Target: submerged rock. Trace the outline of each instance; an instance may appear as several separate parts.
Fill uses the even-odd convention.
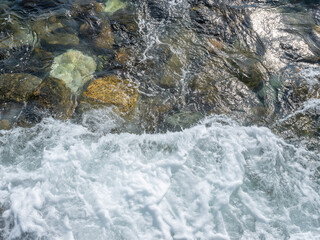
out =
[[[6,17],[2,16],[1,15],[0,24],[0,48],[7,50],[19,48],[23,46],[33,46],[36,41],[35,35],[33,33],[27,26],[25,26],[13,15],[8,14]]]
[[[43,44],[50,45],[55,45],[74,46],[79,44],[79,39],[77,35],[73,33],[70,33],[65,30],[65,26],[62,23],[61,19],[57,19],[53,17],[54,18],[50,18],[47,20],[39,20],[35,22],[34,23],[32,29],[37,33]]]
[[[80,0],[76,0],[72,7],[71,11],[71,15],[72,17],[76,17],[80,15],[83,16],[95,16],[100,13],[103,12],[104,8],[104,5],[95,1],[90,1],[84,0],[86,1]]]
[[[52,77],[63,80],[73,93],[75,93],[82,88],[85,83],[92,78],[92,74],[96,71],[96,63],[92,57],[85,55],[80,51],[72,49],[54,58],[54,61],[50,75]]]
[[[189,84],[190,93],[188,97],[188,102],[196,104],[196,109],[200,109],[207,114],[224,114],[246,120],[250,121],[255,115],[255,109],[261,106],[261,102],[259,100],[257,95],[253,92],[241,81],[237,78],[232,76],[227,71],[220,69],[218,63],[210,64],[204,68],[202,72],[194,77]]]
[[[4,120],[0,120],[0,130],[9,130],[11,127],[11,122],[9,120],[5,119]]]
[[[72,98],[72,93],[70,89],[65,82],[59,79],[52,78],[48,78],[41,83],[41,84],[33,93],[32,99],[34,100],[37,107],[46,111],[58,118],[63,119],[70,118],[72,115],[76,106],[76,105]]]
[[[96,79],[89,84],[87,88],[83,93],[83,98],[82,102],[86,102],[92,104],[112,105],[116,106],[121,113],[128,113],[133,109],[137,102],[139,94],[138,95],[137,87],[131,82],[127,80],[121,79],[116,76],[109,76],[105,77]]]
[[[14,73],[12,74],[4,74],[0,75],[0,101],[7,101],[24,102],[28,100],[34,90],[39,86],[42,81],[42,79],[32,75],[24,73]]]
[[[129,59],[130,58],[129,53],[129,51],[128,50],[124,48],[120,48],[118,52],[117,52],[115,57],[115,61],[121,64],[125,64]]]
[[[76,35],[68,33],[56,33],[52,34],[48,34],[46,35],[41,39],[44,40],[47,44],[54,45],[72,45],[70,46],[78,45],[79,43],[79,39]]]
[[[185,60],[184,56],[175,54],[173,54],[170,58],[160,80],[160,86],[166,88],[170,88],[177,87],[179,83],[179,82],[183,76],[183,68],[186,60]]]
[[[108,0],[106,3],[104,10],[104,12],[112,14],[117,11],[121,9],[126,8],[128,3],[124,2],[120,0]]]
[[[109,23],[105,21],[105,22],[102,23],[100,32],[98,34],[94,41],[95,46],[99,48],[111,49],[114,43],[114,37],[110,27]]]
[[[204,117],[201,113],[197,112],[187,111],[182,111],[184,112],[177,113],[173,115],[168,117],[165,122],[166,126],[167,124],[170,130],[178,131],[183,129],[188,128],[197,123]]]

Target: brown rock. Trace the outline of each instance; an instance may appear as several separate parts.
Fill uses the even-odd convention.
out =
[[[11,126],[11,124],[9,120],[5,119],[4,119],[0,121],[0,130],[10,130]]]
[[[120,48],[115,57],[115,61],[120,62],[118,63],[124,64],[128,61],[129,57],[128,53],[127,53],[126,49],[122,48]]]
[[[93,104],[113,105],[117,107],[121,113],[127,113],[131,111],[134,107],[138,99],[138,94],[137,87],[132,83],[126,80],[118,78],[117,76],[106,76],[108,77],[100,78],[96,79],[90,83],[85,92],[83,93],[84,101]]]

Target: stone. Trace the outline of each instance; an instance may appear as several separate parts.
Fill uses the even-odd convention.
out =
[[[114,42],[114,37],[112,32],[111,29],[110,25],[106,22],[104,22],[101,27],[101,29],[98,35],[94,40],[94,42],[95,46],[99,48],[112,49]]]
[[[173,88],[177,86],[178,86],[180,80],[183,76],[183,71],[184,63],[185,59],[181,56],[176,54],[173,54],[170,58],[164,71],[160,81],[160,86],[166,88]]]
[[[78,0],[76,0],[72,7],[71,11],[71,15],[72,17],[76,17],[80,15],[84,16],[95,16],[104,11],[105,6],[104,5],[104,4],[96,2],[97,1]]]
[[[65,28],[60,19],[53,18],[49,18],[49,20],[39,20],[35,22],[34,23],[32,27],[33,30],[37,33],[39,37],[43,42],[43,43],[51,45],[57,45],[74,46],[79,44],[79,39],[77,35],[72,33],[65,32]]]
[[[117,29],[117,33],[119,33],[119,30],[123,35],[125,32],[125,36],[122,37],[136,37],[140,34],[138,33],[139,29],[139,25],[138,27],[139,17],[137,11],[136,12],[134,8],[127,8],[124,10],[118,11],[117,13],[110,16],[109,15],[109,19],[112,24],[113,29]],[[129,40],[128,38],[127,41]]]
[[[2,15],[0,22],[0,48],[8,50],[16,48],[19,48],[23,46],[33,46],[37,40],[32,32],[28,27],[23,25],[14,15],[9,15],[5,17],[3,16]]]
[[[40,85],[33,93],[32,99],[39,108],[49,111],[49,113],[60,119],[66,119],[71,117],[75,109],[76,105],[72,98],[72,94],[71,89],[67,86],[65,82],[59,79],[49,77],[43,81]]]
[[[116,106],[121,113],[129,113],[135,106],[137,102],[139,96],[137,86],[131,82],[127,80],[118,78],[117,76],[110,76],[99,78],[92,81],[82,95],[83,97],[83,102],[87,102],[91,104],[113,105]]]
[[[49,33],[50,33],[58,29],[60,29],[64,27],[62,23],[55,18],[49,18],[48,20],[46,19],[42,19],[32,22],[32,30],[36,32],[40,38],[41,38]]]
[[[53,45],[65,45],[74,46],[79,44],[79,39],[75,34],[65,33],[49,33],[41,38],[48,44]]]
[[[204,117],[201,113],[197,112],[187,111],[182,111],[184,112],[177,113],[168,117],[165,122],[168,126],[170,130],[178,131],[183,129],[188,128],[199,122]]]
[[[50,74],[50,76],[59,79],[63,80],[73,93],[77,93],[83,86],[86,82],[92,78],[92,74],[96,71],[96,63],[92,57],[85,55],[80,51],[72,49],[54,58],[54,60]]]
[[[104,12],[112,14],[117,11],[119,10],[127,7],[127,3],[125,2],[123,2],[119,0],[108,0],[105,5]]]
[[[163,93],[155,96],[141,96],[138,103],[138,111],[136,111],[138,121],[133,124],[140,126],[140,128],[149,133],[157,132],[161,129],[165,119],[173,110],[179,103],[179,99],[175,98],[174,96],[170,94]]]
[[[58,2],[54,0],[48,0],[44,1],[40,0],[23,0],[19,1],[22,6],[26,8],[43,9],[47,9],[57,7],[57,6],[59,2]]]
[[[5,119],[4,119],[0,121],[0,130],[10,130],[11,126],[11,124],[9,120]]]
[[[207,114],[225,114],[233,117],[237,117],[238,119],[251,121],[254,116],[254,109],[260,106],[261,104],[257,95],[253,92],[239,79],[235,77],[214,63],[213,64],[209,64],[189,82],[188,99],[187,101],[196,105],[196,108]]]
[[[170,15],[169,9],[167,6],[165,1],[153,0],[148,0],[147,2],[147,6],[149,10],[150,14],[150,16],[158,21],[161,21],[165,19],[168,19]]]
[[[129,55],[125,48],[120,48],[118,52],[116,53],[115,60],[116,61],[119,63],[124,64],[128,61],[129,57]]]
[[[24,102],[28,100],[34,90],[39,86],[42,81],[42,79],[32,75],[24,73],[13,73],[11,74],[4,74],[0,75],[0,101],[7,101]]]

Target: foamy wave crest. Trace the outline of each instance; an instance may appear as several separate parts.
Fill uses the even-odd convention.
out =
[[[215,116],[207,119],[199,125],[181,132],[151,135],[147,134],[138,135],[126,133],[116,134],[107,133],[99,135],[86,126],[49,119],[29,129],[17,128],[7,132],[0,132],[1,175],[0,196],[2,219],[2,237],[8,239],[172,239],[320,239],[319,213],[320,209],[319,182],[315,172],[319,165],[319,156],[305,150],[296,148],[273,134],[269,129],[261,127],[243,127],[224,117]]]

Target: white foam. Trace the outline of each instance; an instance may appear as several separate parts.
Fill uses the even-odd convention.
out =
[[[2,131],[0,137],[2,157],[0,168],[0,199],[2,206],[9,206],[3,215],[6,224],[3,235],[5,239],[23,239],[26,233],[50,239],[238,239],[257,239],[261,237],[268,239],[281,239],[288,237],[295,239],[311,239],[320,234],[319,217],[320,204],[319,187],[312,178],[312,171],[318,167],[319,157],[302,149],[297,149],[271,133],[270,129],[255,127],[242,127],[224,117],[212,117],[199,125],[181,132],[151,135],[147,134],[137,135],[125,133],[113,134],[107,133],[100,135],[87,126],[47,119],[31,129],[15,129],[9,132]]]
[[[307,67],[299,72],[299,75],[305,79],[310,86],[312,86],[319,83],[320,75],[320,68],[318,67]]]

